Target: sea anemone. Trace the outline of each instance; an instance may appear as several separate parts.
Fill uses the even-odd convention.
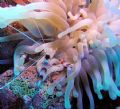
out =
[[[16,88],[16,86],[18,90],[22,85],[14,85],[11,89],[11,85],[18,79],[21,79],[22,81],[26,81],[26,77],[22,76],[29,67],[34,66],[36,70],[37,74],[34,78],[38,78],[33,82],[29,81],[30,75],[32,74],[28,74],[28,81],[27,85],[30,84],[34,89],[36,95],[40,94],[45,89],[45,95],[50,96],[55,95],[59,98],[64,97],[64,106],[66,109],[70,109],[71,105],[70,101],[72,96],[77,97],[77,105],[78,109],[83,109],[82,100],[82,90],[81,84],[82,84],[89,99],[90,105],[90,109],[94,109],[94,98],[91,91],[88,79],[89,76],[92,81],[94,91],[97,95],[99,99],[103,99],[101,91],[108,91],[110,98],[113,100],[120,96],[120,92],[119,88],[120,84],[120,45],[119,46],[120,38],[120,31],[119,27],[120,21],[120,1],[118,0],[78,0],[31,0],[27,1],[21,0],[14,0],[17,4],[16,6],[0,7],[0,28],[10,28],[15,31],[15,32],[7,36],[0,37],[0,43],[5,43],[14,42],[18,41],[14,49],[14,54],[13,59],[14,63],[13,70],[13,78],[7,83],[3,85],[0,89],[2,89],[6,87],[12,90]],[[24,98],[25,94],[18,91],[21,95],[19,96]],[[45,108],[50,105],[46,104]],[[31,94],[27,94],[28,97]]]

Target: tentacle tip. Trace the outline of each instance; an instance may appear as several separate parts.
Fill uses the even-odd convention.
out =
[[[103,96],[99,94],[98,97],[101,101],[103,98]]]
[[[58,37],[59,39],[63,37],[61,35],[60,36],[59,34]]]
[[[110,95],[111,100],[116,100],[117,99],[117,95],[113,93]]]
[[[64,104],[66,109],[71,109],[71,104],[69,102],[65,102],[65,104]]]

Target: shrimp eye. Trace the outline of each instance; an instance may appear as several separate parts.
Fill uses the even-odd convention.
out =
[[[50,55],[47,55],[46,53],[45,59],[48,59],[46,60],[50,59]]]

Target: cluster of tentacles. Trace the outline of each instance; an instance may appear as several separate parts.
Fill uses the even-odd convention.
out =
[[[10,58],[13,54],[13,60],[14,64],[12,77],[7,83],[1,82],[1,90],[7,87],[15,93],[24,99],[26,104],[38,95],[43,96],[50,96],[54,95],[58,98],[61,98],[65,108],[70,109],[71,107],[70,101],[72,96],[77,98],[77,102],[78,109],[83,109],[82,96],[82,92],[81,83],[83,85],[90,102],[90,109],[94,109],[94,99],[89,85],[88,76],[91,78],[93,85],[94,91],[97,95],[99,99],[103,99],[101,92],[103,90],[108,92],[111,99],[114,100],[120,96],[120,92],[119,88],[120,84],[120,30],[119,26],[120,22],[120,0],[79,0],[31,0],[27,1],[21,0],[14,0],[17,4],[16,6],[0,7],[0,29],[8,29],[9,31],[8,35],[0,37],[0,43],[5,44],[8,49],[14,49],[11,52],[2,50],[1,54],[4,55],[1,57]],[[2,61],[1,59],[0,64],[6,64],[11,63],[11,59],[7,59]],[[43,108],[47,108],[51,100],[44,105],[37,103],[38,109],[39,105]],[[30,67],[34,67],[34,73],[31,73],[28,69]],[[7,46],[8,43],[12,43],[14,45]],[[4,54],[10,55],[5,57]],[[61,102],[58,100],[57,98],[56,102]],[[22,88],[22,84],[25,88]],[[24,73],[27,71],[29,73]],[[1,75],[2,78],[4,75]],[[48,99],[45,99],[46,102]],[[44,93],[43,95],[40,93]]]

